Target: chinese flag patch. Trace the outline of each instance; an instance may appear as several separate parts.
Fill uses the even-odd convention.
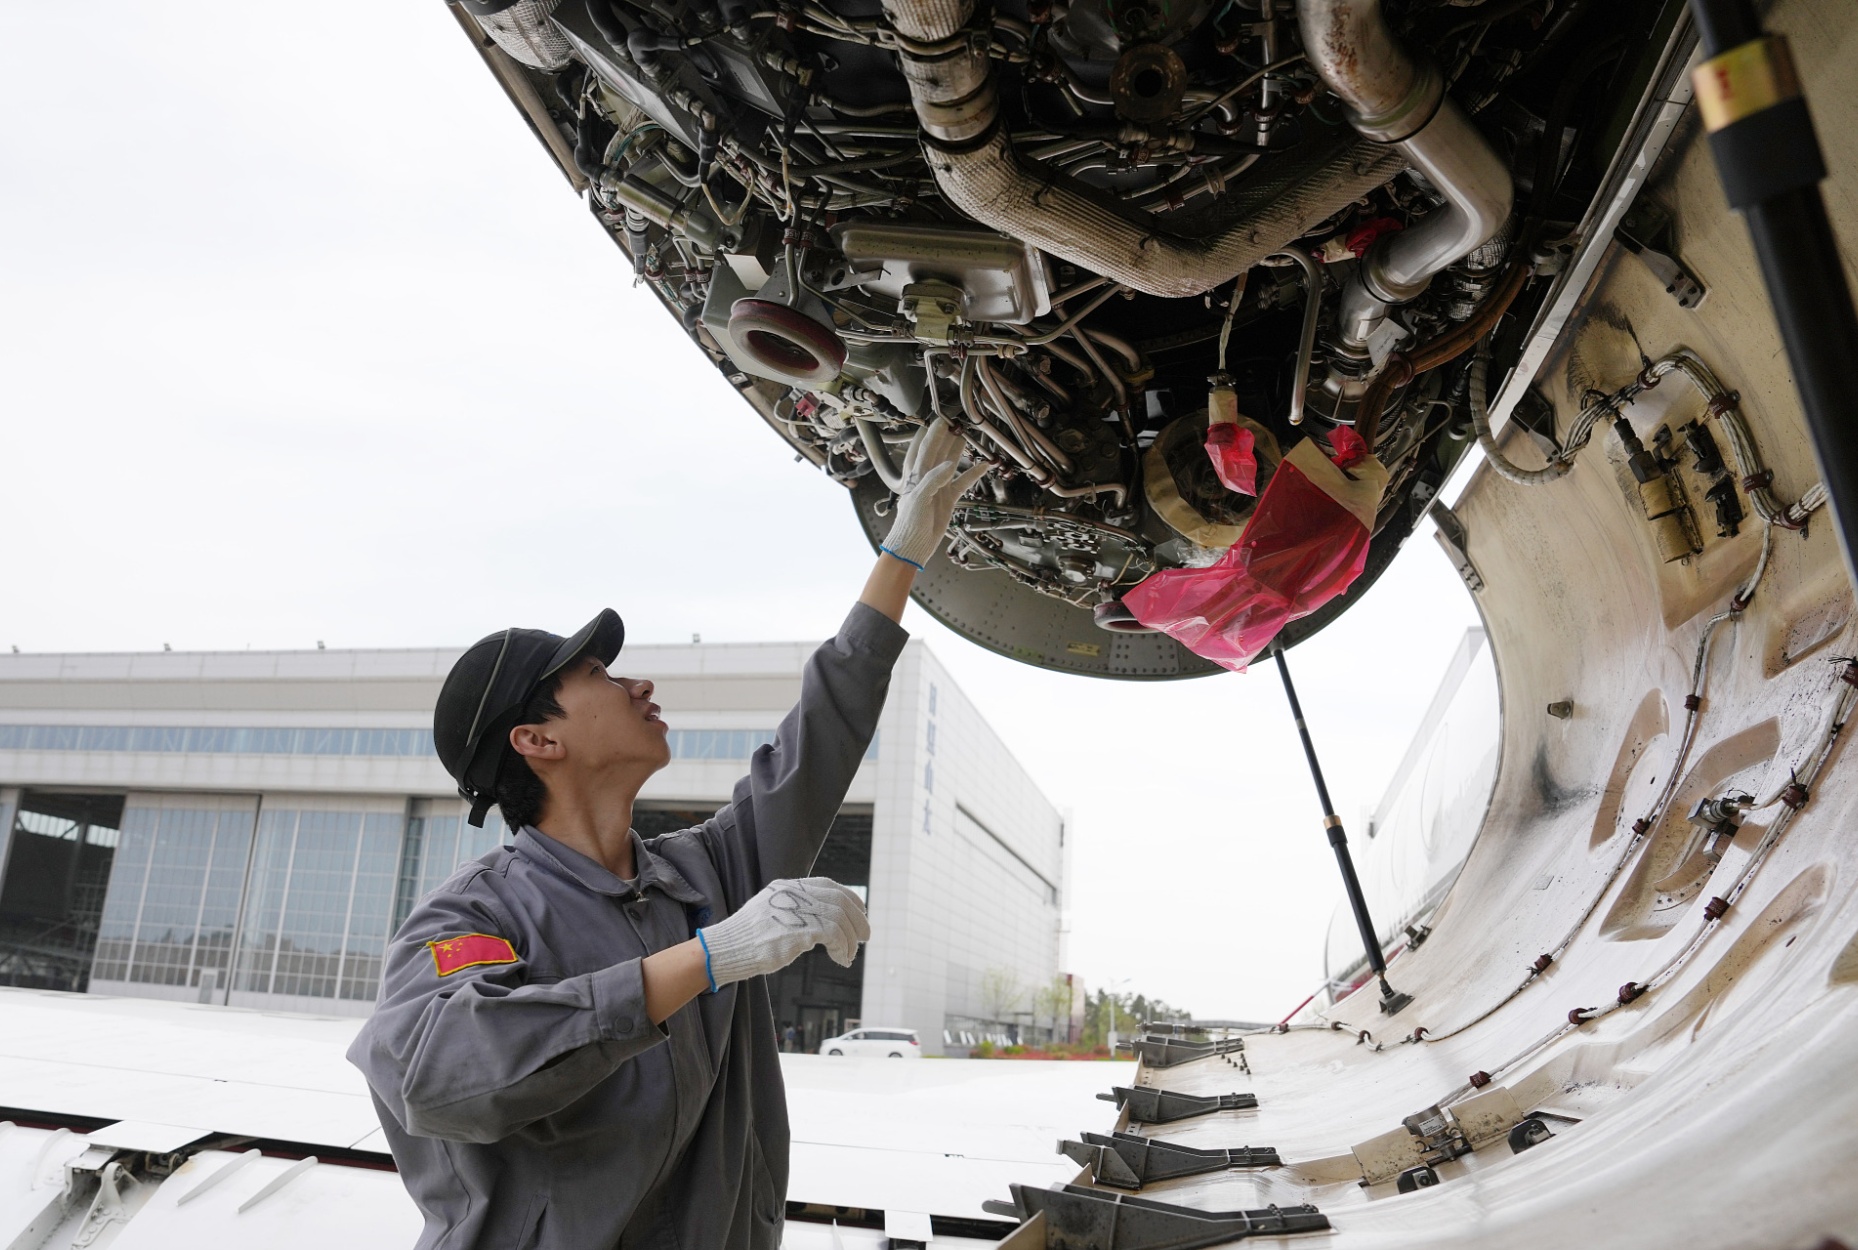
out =
[[[443,977],[472,966],[504,964],[518,962],[519,958],[510,943],[502,938],[485,934],[467,934],[457,937],[428,942],[437,975]]]

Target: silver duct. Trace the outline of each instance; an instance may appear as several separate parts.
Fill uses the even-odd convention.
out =
[[[1271,163],[1268,178],[1221,202],[1222,216],[1199,238],[1171,231],[1150,219],[1134,220],[1020,156],[997,124],[999,112],[987,52],[988,32],[969,29],[975,0],[883,0],[886,15],[903,39],[902,64],[926,143],[928,162],[946,199],[975,220],[1026,241],[1045,252],[1149,295],[1180,298],[1201,294],[1241,274],[1404,168],[1407,157],[1379,144],[1352,142],[1312,156],[1291,154]]]
[[[1327,86],[1351,108],[1354,127],[1367,139],[1393,145],[1447,199],[1445,206],[1408,230],[1385,236],[1370,250],[1341,296],[1339,328],[1344,346],[1362,351],[1393,305],[1418,297],[1433,276],[1475,250],[1499,231],[1510,213],[1514,189],[1506,167],[1461,109],[1446,95],[1437,71],[1411,57],[1396,41],[1382,14],[1379,0],[1298,0],[1298,19],[1307,58]]]

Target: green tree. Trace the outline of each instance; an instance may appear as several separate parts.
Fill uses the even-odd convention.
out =
[[[1016,972],[1007,968],[996,967],[986,971],[981,979],[980,993],[983,1012],[990,1021],[1006,1023],[1008,1014],[1025,998],[1025,989],[1021,986]]]
[[[1042,1021],[1047,1023],[1054,1041],[1068,1041],[1068,1024],[1071,1012],[1072,988],[1070,981],[1065,976],[1057,976],[1048,984],[1034,991],[1032,1001],[1035,1023]]]

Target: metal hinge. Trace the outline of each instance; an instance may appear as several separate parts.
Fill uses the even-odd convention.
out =
[[[1164,1123],[1226,1110],[1249,1110],[1259,1106],[1255,1094],[1245,1093],[1201,1096],[1145,1087],[1113,1087],[1110,1093],[1096,1096],[1101,1100],[1115,1102],[1119,1108],[1127,1108],[1130,1121],[1140,1123]]]
[[[1313,1206],[1271,1207],[1253,1210],[1205,1211],[1174,1204],[1071,1186],[1034,1187],[1012,1184],[1013,1202],[988,1201],[982,1205],[991,1213],[1032,1221],[1042,1218],[1044,1247],[1076,1250],[1182,1250],[1217,1245],[1252,1236],[1273,1236],[1328,1230],[1330,1221]],[[1015,1244],[1010,1236],[1004,1244]]]
[[[1469,556],[1466,548],[1467,534],[1464,525],[1454,512],[1442,502],[1435,501],[1427,511],[1435,526],[1435,538],[1455,567],[1468,588],[1474,593],[1485,588],[1484,580]]]
[[[1197,1059],[1240,1052],[1245,1048],[1243,1038],[1199,1041],[1169,1036],[1155,1036],[1146,1034],[1119,1045],[1119,1049],[1128,1049],[1147,1066],[1157,1068],[1168,1067]]]
[[[1060,1141],[1058,1150],[1066,1156],[1091,1169],[1096,1183],[1128,1189],[1138,1189],[1150,1182],[1231,1169],[1281,1165],[1281,1160],[1275,1147],[1244,1147],[1225,1149],[1201,1149],[1120,1132],[1111,1134],[1082,1133],[1083,1141]]]
[[[1629,251],[1636,255],[1664,285],[1682,309],[1695,309],[1707,295],[1707,288],[1676,258],[1670,219],[1653,205],[1639,204],[1629,210],[1615,230],[1615,238]]]

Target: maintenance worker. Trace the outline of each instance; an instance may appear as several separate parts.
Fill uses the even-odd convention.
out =
[[[647,840],[630,830],[634,797],[671,754],[651,682],[611,675],[624,627],[609,608],[569,639],[536,630],[509,629],[479,641],[452,666],[434,710],[435,748],[479,825],[494,802],[515,834],[514,842],[462,867],[416,907],[389,945],[378,1006],[347,1055],[365,1074],[402,1179],[426,1219],[419,1250],[739,1249],[778,1247],[784,1218],[790,1136],[766,976],[818,945],[847,967],[870,932],[857,896],[828,879],[807,876],[872,736],[905,635],[899,623],[913,580],[945,535],[956,500],[981,468],[955,475],[963,440],[939,420],[912,443],[889,535],[861,596],[835,638],[815,651],[803,672],[800,699],[735,788],[733,801],[697,827]]]

